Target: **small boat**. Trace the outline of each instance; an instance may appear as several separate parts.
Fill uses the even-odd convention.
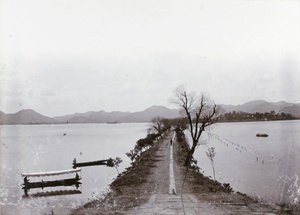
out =
[[[120,122],[116,121],[109,121],[105,123],[109,124],[118,124]]]
[[[22,173],[22,177],[24,177],[24,183],[22,189],[24,189],[25,195],[26,196],[28,196],[28,190],[36,188],[41,188],[43,189],[47,187],[66,186],[71,186],[75,185],[77,189],[78,189],[81,183],[81,181],[80,183],[81,177],[77,174],[80,173],[81,169],[80,168],[78,169],[74,169],[58,171],[45,172],[35,173]],[[67,174],[71,174],[72,173],[76,173],[75,177],[71,178],[63,179],[59,179],[46,181],[42,180],[38,181],[32,181],[34,182],[29,181],[28,177],[43,177],[63,175]]]
[[[112,159],[101,160],[86,162],[77,163],[76,158],[74,158],[73,163],[73,169],[77,170],[75,169],[78,167],[94,166],[97,165],[105,165],[109,167],[114,167],[114,164]]]
[[[268,134],[264,133],[258,133],[257,132],[256,137],[268,137]]]
[[[22,173],[21,175],[24,177],[34,177],[51,176],[63,175],[65,174],[78,173],[82,170],[80,168],[78,169],[73,169],[57,171],[44,172],[36,173]]]

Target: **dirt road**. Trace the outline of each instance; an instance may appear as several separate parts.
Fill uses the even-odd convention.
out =
[[[196,214],[251,214],[255,215],[262,214],[286,214],[278,208],[263,205],[240,193],[231,192],[227,185],[223,185],[204,176],[200,173],[192,169],[189,170],[185,183],[184,188],[182,186],[186,169],[183,165],[186,152],[184,143],[177,142],[174,137],[171,131],[161,139],[149,150],[144,154],[142,159],[136,164],[126,173],[115,181],[111,185],[113,191],[102,201],[95,201],[76,211],[74,214],[141,214],[145,215],[156,214],[187,214],[191,215]],[[170,140],[174,138],[172,146]]]

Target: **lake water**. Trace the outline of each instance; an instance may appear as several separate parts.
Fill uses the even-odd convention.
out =
[[[120,157],[124,160],[118,169],[120,172],[130,165],[130,159],[124,154],[134,147],[137,140],[146,136],[148,123],[125,123],[123,124],[78,124],[56,125],[8,125],[0,126],[0,165],[0,214],[51,214],[52,210],[57,214],[67,214],[70,210],[82,205],[90,200],[101,196],[101,194],[117,175],[117,169],[104,166],[83,167],[81,173],[82,185],[79,189],[81,194],[33,197],[37,194],[49,194],[49,191],[58,190],[76,190],[76,187],[63,187],[39,189],[31,189],[29,193],[31,197],[23,198],[24,193],[21,187],[23,180],[21,173],[28,172],[39,172],[72,169],[72,162],[75,157],[80,162]],[[298,201],[300,193],[298,178],[300,174],[299,162],[300,144],[300,121],[279,121],[275,122],[223,123],[216,124],[204,135],[202,141],[210,144],[199,146],[194,156],[205,175],[212,175],[212,166],[205,153],[208,147],[215,147],[216,154],[215,158],[216,180],[225,183],[230,183],[234,190],[254,196],[260,197],[267,201],[274,202],[287,202]],[[268,133],[268,138],[256,137],[256,133]]]
[[[20,185],[24,182],[20,173],[54,171],[63,170],[72,168],[72,162],[75,157],[79,163],[80,162],[99,160],[110,158],[121,157],[123,161],[118,169],[120,172],[130,165],[130,159],[124,154],[133,148],[137,140],[146,136],[148,127],[146,123],[127,123],[125,124],[78,124],[56,125],[4,125],[0,126],[0,161],[1,167],[0,182],[0,214],[51,214],[52,210],[57,214],[67,214],[70,210],[82,205],[88,201],[99,197],[102,193],[117,175],[117,169],[104,166],[83,167],[81,173],[82,181],[82,186],[79,188],[80,194],[33,197],[37,194],[42,195],[49,194],[49,191],[62,190],[69,190],[72,194],[76,187],[64,187],[31,189],[29,192],[29,198],[23,198],[24,193]],[[73,178],[75,174],[70,175],[66,175],[65,178]],[[30,177],[29,180],[37,180],[42,179]],[[45,181],[50,179],[46,177]]]
[[[295,121],[252,122],[236,123],[219,123],[214,125],[203,137],[202,142],[208,144],[199,146],[194,156],[205,175],[213,177],[213,172],[211,163],[206,154],[209,147],[215,147],[216,156],[214,160],[216,176],[217,180],[223,183],[230,183],[234,190],[259,198],[271,203],[280,202],[291,203],[300,201],[300,184],[299,180],[300,172],[300,120]],[[256,133],[267,133],[269,137],[256,137]]]

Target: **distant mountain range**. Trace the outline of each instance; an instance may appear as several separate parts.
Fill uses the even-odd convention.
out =
[[[257,100],[249,102],[248,102],[242,105],[236,105],[238,106],[230,105],[220,105],[225,112],[242,111],[242,112],[253,113],[260,112],[258,113],[263,113],[273,111],[275,111],[275,114],[280,113],[290,114],[297,117],[300,117],[300,104],[294,103],[288,103],[284,101],[276,102],[269,102],[262,100]]]
[[[66,123],[113,123],[136,122],[150,122],[153,118],[158,117],[171,118],[175,118],[179,116],[179,111],[175,109],[170,109],[166,107],[162,106],[153,106],[142,111],[138,112],[119,112],[121,111],[106,112],[102,110],[97,112],[92,111],[84,113],[77,113],[69,115],[50,118],[51,117],[44,116],[30,109],[22,110],[16,113],[12,114],[6,114],[0,111],[0,124],[49,124],[53,123],[57,124]]]
[[[77,113],[69,115],[64,116],[60,116],[51,118],[40,114],[31,109],[23,110],[13,114],[6,114],[0,111],[0,124],[49,124],[53,123],[57,124],[62,123],[112,123],[135,122],[150,122],[153,118],[158,117],[171,118],[175,118],[180,116],[179,110],[175,109],[170,109],[166,107],[162,106],[153,106],[142,111],[138,112],[122,112],[118,111],[110,112],[106,112],[102,110],[97,112],[92,111],[84,113]],[[241,111],[249,113],[253,113],[258,112],[263,113],[273,111],[276,113],[288,113],[300,118],[300,104],[292,103],[288,103],[283,101],[274,103],[261,100],[256,100],[240,105],[235,106],[233,105],[219,105],[222,109],[224,114],[225,113],[236,111],[237,112]]]
[[[73,123],[105,123],[128,122],[150,122],[153,118],[158,117],[171,118],[175,118],[179,116],[178,110],[174,109],[170,109],[166,107],[162,106],[153,106],[148,108],[143,111],[131,113],[132,112],[122,112],[118,111],[110,112],[106,112],[102,110],[98,112],[77,113],[70,115],[58,117],[54,117],[53,120],[58,123],[66,123],[64,122]]]

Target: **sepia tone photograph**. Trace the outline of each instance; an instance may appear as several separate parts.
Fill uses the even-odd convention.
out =
[[[300,1],[296,0],[124,0],[25,0],[0,0],[0,215],[110,215],[114,214],[139,215],[169,214],[180,215],[217,215],[300,214],[300,7]]]

